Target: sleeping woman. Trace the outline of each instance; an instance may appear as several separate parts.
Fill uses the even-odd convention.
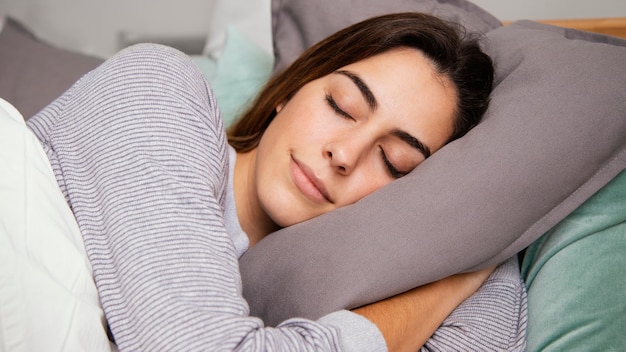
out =
[[[336,311],[316,321],[293,318],[272,329],[259,319],[248,315],[248,305],[242,297],[238,259],[248,248],[280,228],[298,223],[355,202],[415,169],[422,161],[478,123],[488,105],[493,76],[492,62],[473,39],[463,37],[459,28],[429,15],[404,13],[372,18],[336,33],[304,53],[293,65],[273,78],[227,136],[215,98],[200,71],[181,52],[155,45],[138,45],[121,52],[81,79],[68,91],[27,123],[43,145],[60,187],[79,225],[111,336],[121,351],[235,350],[328,351],[370,351],[436,349],[472,350],[489,349],[491,341],[510,341],[510,350],[524,347],[524,314],[509,314],[523,310],[524,293],[515,261],[474,273],[459,274],[353,311]],[[500,336],[498,324],[520,324],[516,336]],[[500,306],[499,314],[486,319],[480,315],[485,306]]]

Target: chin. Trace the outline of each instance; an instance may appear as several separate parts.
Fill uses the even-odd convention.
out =
[[[276,217],[272,217],[273,221],[281,228],[288,227],[297,224],[306,220],[308,219],[300,217],[299,217],[292,214],[288,215],[286,214],[282,214],[283,216]]]
[[[276,185],[265,188],[264,196],[260,197],[263,209],[273,222],[281,228],[291,226],[313,218],[330,210],[328,209],[320,209],[319,204],[311,204],[311,202],[297,192],[290,189],[281,189]]]
[[[319,215],[319,214],[314,215],[297,211],[293,211],[294,206],[283,206],[280,210],[277,216],[269,215],[272,219],[278,226],[282,228],[294,225],[305,221],[313,218]],[[291,209],[287,212],[285,212],[284,209]]]

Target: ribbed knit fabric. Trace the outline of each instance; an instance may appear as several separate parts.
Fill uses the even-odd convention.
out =
[[[425,344],[421,351],[474,351],[478,352],[487,351],[524,351],[526,344],[527,316],[527,298],[525,286],[520,276],[519,265],[515,256],[499,266],[480,288],[477,292],[457,307]]]
[[[241,295],[241,281],[235,249],[225,229],[224,212],[228,175],[228,148],[217,104],[201,73],[186,55],[172,49],[154,45],[140,45],[123,51],[83,78],[61,97],[29,121],[28,125],[42,142],[60,187],[78,222],[108,324],[121,351],[335,351],[346,347],[358,351],[376,351],[386,349],[379,331],[364,318],[345,311],[333,313],[317,322],[293,318],[274,328],[266,328],[260,319],[248,316],[248,307]],[[526,315],[525,293],[516,264],[512,262],[500,267],[475,295],[456,310],[425,346],[429,350],[513,350],[523,345]]]

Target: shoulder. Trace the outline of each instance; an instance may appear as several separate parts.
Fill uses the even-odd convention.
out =
[[[50,145],[63,165],[85,165],[85,173],[94,174],[100,166],[121,171],[120,165],[131,165],[171,172],[176,170],[206,179],[220,180],[226,177],[228,163],[226,138],[220,113],[215,98],[202,73],[189,57],[176,49],[154,44],[140,44],[123,50],[83,77],[62,96],[32,119],[31,125],[43,142]]]
[[[116,100],[120,104],[111,103],[121,109],[131,109],[135,106],[139,107],[142,114],[135,117],[141,117],[148,122],[171,124],[179,124],[188,128],[192,132],[200,129],[211,131],[214,136],[221,137],[224,128],[220,112],[214,95],[204,75],[190,57],[176,49],[156,44],[139,44],[123,50],[97,69],[102,72],[95,75],[100,80],[105,80],[106,84],[97,84],[115,97],[122,92],[129,97]]]

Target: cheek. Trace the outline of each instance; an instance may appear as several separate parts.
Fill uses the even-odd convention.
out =
[[[363,172],[362,174],[354,175],[355,177],[347,181],[347,184],[342,187],[345,191],[344,195],[346,199],[339,205],[342,206],[352,204],[369,195],[393,181],[394,180],[385,173],[381,174],[380,172]]]
[[[305,139],[310,139],[315,136],[318,136],[328,130],[330,121],[325,120],[324,111],[320,111],[319,107],[308,104],[301,103],[300,101],[293,101],[283,109],[270,125],[264,134],[264,138],[267,133],[270,137],[265,139],[270,139],[274,141],[279,140],[301,141]]]

